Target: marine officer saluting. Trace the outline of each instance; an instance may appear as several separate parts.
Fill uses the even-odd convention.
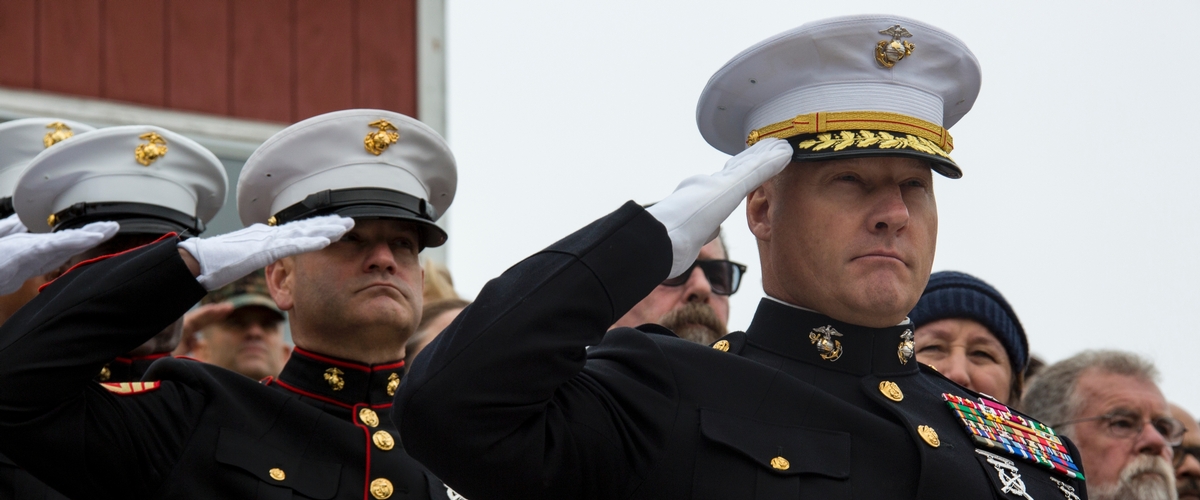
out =
[[[1046,427],[922,368],[912,357],[912,329],[905,316],[922,294],[933,261],[937,224],[932,173],[958,178],[949,129],[972,107],[980,85],[980,68],[966,45],[944,31],[913,20],[891,16],[855,16],[818,21],[768,39],[735,57],[713,76],[700,99],[697,121],[707,142],[734,156],[719,173],[686,179],[673,194],[645,210],[632,202],[520,263],[487,285],[472,304],[419,356],[401,387],[393,413],[410,453],[469,498],[818,498],[823,499],[1084,498],[1080,461],[1073,447]],[[654,326],[604,330],[659,283],[690,268],[699,250],[745,196],[749,228],[757,237],[766,293],[747,332],[730,334],[708,347],[681,340]]]
[[[448,489],[407,455],[387,414],[403,368],[404,342],[419,319],[422,277],[417,256],[421,248],[443,244],[446,234],[434,224],[453,199],[456,182],[454,160],[442,138],[418,121],[386,110],[348,110],[318,116],[293,125],[265,142],[246,163],[239,181],[239,214],[249,227],[231,234],[181,241],[172,234],[138,249],[76,267],[54,282],[0,330],[0,449],[48,484],[74,498],[446,498]],[[168,358],[157,361],[142,381],[107,390],[89,380],[104,362],[153,336],[206,294],[266,265],[270,291],[282,309],[288,310],[297,348],[279,378],[258,383],[223,368],[183,359]]]

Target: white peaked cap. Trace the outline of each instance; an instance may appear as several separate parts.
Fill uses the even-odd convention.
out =
[[[14,195],[14,205],[21,220],[33,233],[77,227],[96,220],[113,220],[121,223],[121,233],[163,234],[172,231],[199,234],[220,209],[225,201],[228,182],[224,167],[215,155],[191,139],[159,127],[147,125],[133,125],[97,129],[47,149],[32,160],[18,181]]]
[[[16,120],[0,123],[0,199],[11,198],[19,177],[33,158],[46,149],[67,140],[73,139],[77,135],[94,130],[94,127],[78,122],[58,118],[39,117]],[[1,218],[8,214],[0,214]]]
[[[888,15],[857,15],[814,21],[764,40],[734,57],[713,75],[703,91],[697,107],[697,124],[706,142],[728,154],[735,154],[762,137],[798,138],[791,141],[797,150],[796,160],[821,160],[839,156],[896,154],[929,157],[938,171],[953,178],[962,174],[948,155],[954,144],[947,131],[973,107],[981,85],[981,69],[974,55],[962,41],[945,31],[913,19]],[[896,141],[877,140],[879,130]],[[804,148],[797,145],[806,139],[816,141]],[[819,139],[813,134],[831,134]],[[894,127],[875,126],[896,123]]]
[[[421,228],[423,246],[438,246],[445,242],[446,234],[434,224],[450,206],[456,191],[457,175],[454,157],[443,138],[423,123],[399,113],[372,109],[351,109],[324,114],[304,120],[288,127],[267,140],[246,162],[239,179],[237,196],[239,215],[245,225],[257,223],[280,224],[311,216],[336,213],[349,217],[392,218],[414,221]]]

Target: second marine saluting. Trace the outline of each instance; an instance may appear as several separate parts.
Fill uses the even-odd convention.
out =
[[[913,328],[906,318],[929,279],[937,231],[933,173],[957,179],[963,172],[950,156],[953,145],[949,130],[973,105],[981,83],[978,62],[962,41],[933,26],[895,16],[856,16],[814,22],[765,40],[732,59],[711,78],[700,99],[697,114],[701,134],[715,147],[734,156],[719,173],[688,178],[669,196],[646,210],[632,202],[518,264],[490,283],[441,335],[423,351],[399,390],[394,415],[410,453],[468,497],[511,498],[911,499],[916,498],[1076,499],[1086,497],[1079,457],[1072,445],[1047,427],[924,368],[913,358]],[[680,339],[658,326],[605,330],[657,285],[692,268],[699,251],[745,197],[749,227],[757,239],[765,294],[747,331],[727,335],[708,347]]]
[[[450,490],[406,454],[388,413],[403,371],[404,341],[418,322],[421,303],[420,249],[444,243],[446,234],[434,224],[453,200],[456,183],[454,159],[440,135],[409,117],[381,110],[349,110],[314,117],[287,128],[263,144],[246,163],[238,186],[239,212],[248,228],[214,238],[181,240],[172,235],[138,249],[75,268],[58,279],[0,329],[0,401],[0,449],[51,487],[76,498],[446,498]],[[105,362],[152,337],[205,294],[265,266],[269,291],[281,309],[288,311],[296,350],[278,378],[260,383],[224,369],[189,360],[167,358],[157,361],[141,382],[108,391],[90,380]],[[120,149],[123,161],[141,164],[133,146]],[[180,145],[167,140],[159,153],[169,158]]]

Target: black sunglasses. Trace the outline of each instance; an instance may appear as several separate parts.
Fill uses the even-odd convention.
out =
[[[1180,467],[1186,460],[1186,456],[1190,455],[1200,461],[1200,446],[1185,446],[1181,445],[1173,447],[1174,456],[1173,461],[1174,468]]]
[[[744,265],[727,260],[697,260],[683,273],[676,277],[662,282],[663,286],[681,286],[689,280],[693,270],[699,266],[710,285],[713,293],[720,295],[731,295],[739,289],[741,280],[748,268]]]

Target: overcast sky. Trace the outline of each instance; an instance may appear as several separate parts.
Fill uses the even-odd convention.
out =
[[[935,179],[941,222],[934,270],[964,270],[992,283],[1010,300],[1026,328],[1033,352],[1053,363],[1086,348],[1120,348],[1146,355],[1161,368],[1165,395],[1200,414],[1198,315],[1200,300],[1200,207],[1197,147],[1200,143],[1200,110],[1196,93],[1200,64],[1200,1],[1015,1],[993,2],[933,1],[884,2],[742,1],[467,2],[447,0],[448,136],[460,167],[458,196],[448,214],[451,238],[448,261],[460,293],[470,297],[509,266],[631,199],[644,203],[663,198],[686,176],[719,170],[728,157],[704,143],[694,123],[697,98],[711,74],[734,55],[762,39],[812,20],[845,14],[891,13],[919,19],[955,34],[973,50],[983,67],[983,87],[974,109],[954,127],[955,158],[966,174],[961,180]],[[732,301],[731,330],[746,328],[762,293],[755,244],[741,207],[725,223],[732,258],[750,266],[749,278]]]

